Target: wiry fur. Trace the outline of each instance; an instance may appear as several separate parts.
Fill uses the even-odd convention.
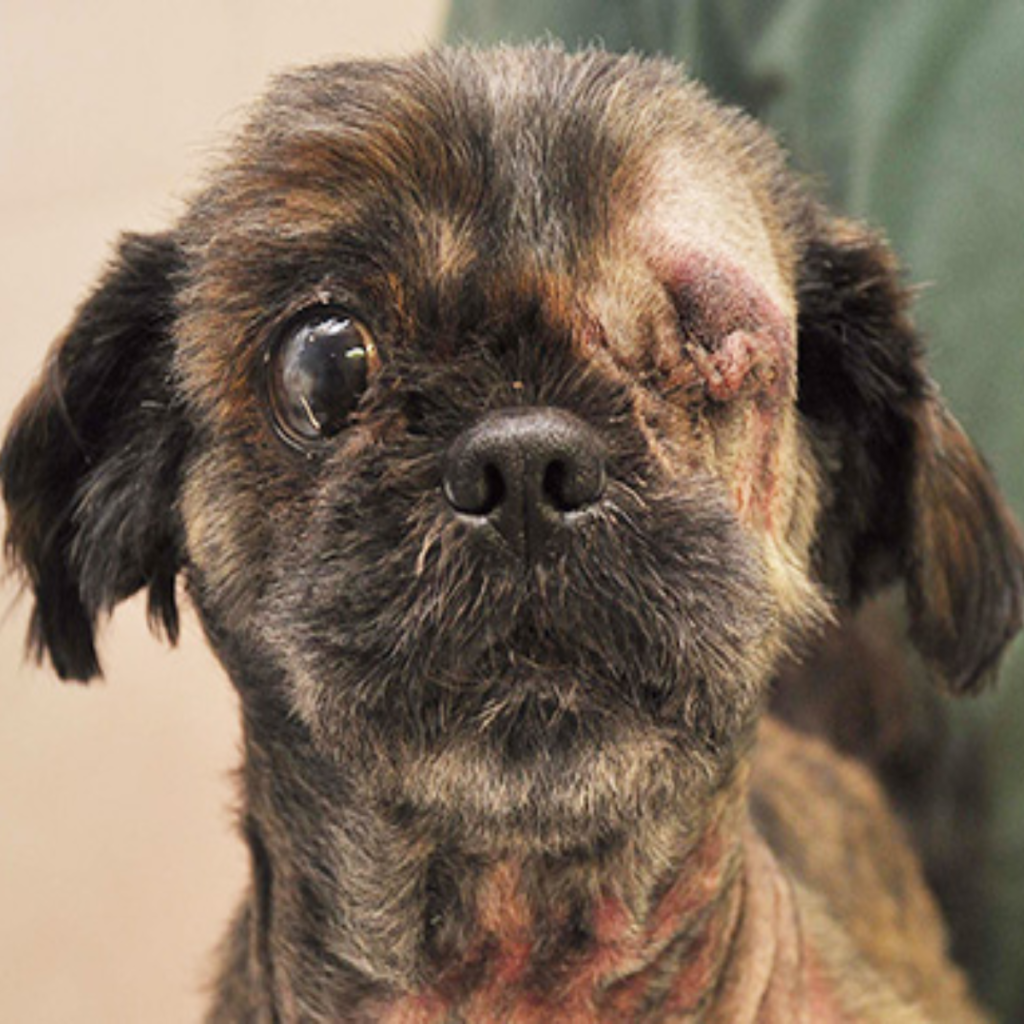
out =
[[[94,676],[96,618],[141,586],[173,640],[178,574],[241,697],[245,732],[243,833],[252,854],[253,884],[225,945],[213,1020],[911,1020],[974,1015],[912,855],[872,779],[826,747],[759,720],[780,658],[811,641],[832,606],[850,607],[891,581],[906,581],[914,641],[952,691],[976,688],[1020,624],[1024,561],[1020,539],[985,467],[941,405],[927,376],[894,259],[878,237],[827,216],[788,173],[772,140],[735,112],[721,110],[666,62],[534,49],[436,52],[409,60],[319,67],[280,78],[217,174],[169,234],[124,241],[113,268],[55,348],[47,375],[18,412],[0,462],[9,515],[7,548],[35,591],[32,645],[67,679]],[[441,490],[445,451],[490,410],[557,407],[599,435],[609,485],[595,509],[543,557],[528,562],[454,515]],[[273,429],[266,367],[276,330],[299,310],[326,301],[347,307],[373,331],[382,362],[348,428],[333,441],[296,452]]]

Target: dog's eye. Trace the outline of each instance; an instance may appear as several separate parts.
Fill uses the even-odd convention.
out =
[[[378,362],[377,350],[369,330],[359,321],[342,310],[322,307],[301,314],[286,324],[271,350],[268,378],[270,403],[277,424],[287,438],[295,442],[313,442],[336,435],[345,426],[356,407]]]

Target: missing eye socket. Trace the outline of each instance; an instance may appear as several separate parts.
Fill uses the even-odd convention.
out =
[[[347,425],[379,363],[376,345],[367,327],[344,310],[336,307],[324,306],[304,311],[286,323],[275,338],[268,355],[267,385],[270,408],[278,430],[288,442],[305,446],[335,436]]]

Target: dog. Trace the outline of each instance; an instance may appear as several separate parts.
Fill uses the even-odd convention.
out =
[[[882,237],[823,208],[761,127],[713,100],[669,62],[546,47],[438,50],[400,60],[319,66],[281,76],[177,223],[163,234],[126,236],[17,413],[0,458],[10,556],[35,596],[29,643],[66,680],[97,675],[97,621],[144,588],[153,626],[176,638],[179,580],[240,697],[244,724],[241,829],[251,855],[251,884],[223,946],[210,1020],[228,1022],[964,1021],[983,1018],[946,950],[944,927],[910,844],[873,775],[820,737],[798,732],[765,710],[780,663],[869,596],[900,582],[907,596],[910,639],[940,686],[955,694],[979,690],[1022,621],[1024,545],[984,463],[946,409],[926,370],[900,268]]]

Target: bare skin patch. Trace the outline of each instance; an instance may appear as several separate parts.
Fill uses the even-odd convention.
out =
[[[655,259],[651,265],[669,294],[686,348],[705,380],[708,397],[720,403],[755,393],[778,399],[786,397],[795,384],[795,338],[791,322],[782,308],[748,272],[724,258],[692,250],[663,261]]]
[[[702,409],[702,415],[715,419],[716,461],[741,517],[753,526],[770,531],[785,452],[790,406],[796,390],[796,334],[784,307],[747,270],[717,253],[694,249],[660,250],[648,257],[648,267],[668,300],[670,322],[659,330],[657,361],[667,394]]]

